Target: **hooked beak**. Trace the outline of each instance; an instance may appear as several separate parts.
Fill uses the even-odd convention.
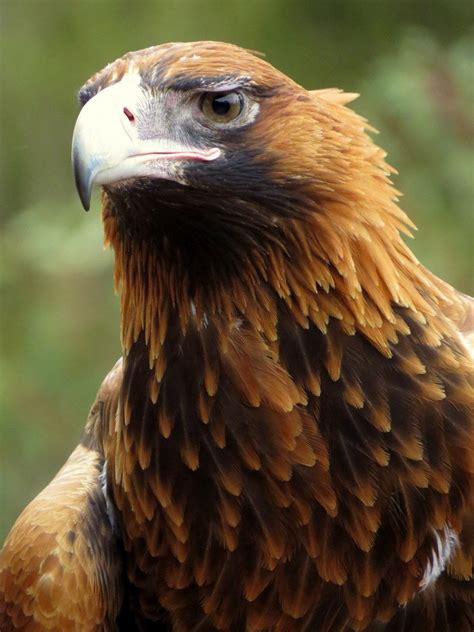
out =
[[[212,161],[219,157],[221,151],[217,148],[202,150],[182,145],[164,138],[140,139],[137,132],[139,122],[137,118],[145,109],[139,105],[149,98],[138,85],[135,77],[126,77],[119,82],[102,90],[86,103],[79,114],[74,130],[72,144],[72,162],[76,187],[84,209],[89,210],[93,184],[110,184],[129,178],[146,176],[164,179],[177,179],[176,170],[170,169],[169,161],[184,160]]]

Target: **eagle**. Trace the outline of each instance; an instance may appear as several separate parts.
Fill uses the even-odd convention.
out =
[[[399,205],[384,151],[372,142],[369,124],[346,105],[356,96],[334,89],[306,90],[253,53],[228,43],[206,42],[164,44],[126,54],[92,76],[78,93],[82,107],[74,129],[72,156],[76,185],[83,207],[89,208],[92,185],[101,185],[105,240],[115,255],[115,283],[121,298],[121,340],[124,354],[103,381],[89,415],[81,441],[54,479],[24,510],[9,533],[0,556],[0,627],[1,631],[311,632],[472,632],[474,625],[474,490],[472,301],[420,265],[402,237],[414,227]]]

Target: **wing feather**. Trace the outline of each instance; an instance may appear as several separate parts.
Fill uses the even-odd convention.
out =
[[[116,629],[115,622],[122,602],[122,561],[118,539],[111,523],[101,482],[103,459],[97,451],[84,445],[79,445],[53,480],[27,507],[20,516],[11,531],[0,554],[0,631],[11,632],[18,630],[51,631],[111,631]]]

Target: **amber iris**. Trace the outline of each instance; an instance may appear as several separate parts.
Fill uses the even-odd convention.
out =
[[[207,93],[203,95],[201,102],[201,109],[205,116],[211,120],[218,123],[227,123],[237,118],[243,110],[243,98],[241,94],[235,91],[223,93]]]

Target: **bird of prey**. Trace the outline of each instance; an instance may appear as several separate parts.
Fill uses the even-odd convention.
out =
[[[127,54],[92,76],[78,93],[82,105],[73,136],[73,165],[79,197],[87,210],[93,184],[101,185],[105,239],[115,253],[115,281],[121,296],[121,337],[124,355],[104,380],[88,418],[83,438],[59,473],[18,518],[0,554],[0,629],[29,631],[304,632],[472,632],[474,527],[473,358],[469,345],[474,303],[420,265],[401,236],[413,226],[398,204],[384,152],[368,137],[369,125],[346,105],[355,97],[333,89],[307,91],[256,55],[228,43],[201,42],[166,44]]]

